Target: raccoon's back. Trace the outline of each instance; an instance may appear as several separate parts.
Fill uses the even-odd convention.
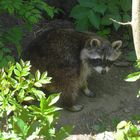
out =
[[[72,68],[74,67],[78,69],[80,66],[80,52],[84,43],[83,40],[76,31],[70,29],[64,30],[66,29],[53,29],[48,31],[47,31],[42,34],[39,36],[34,40],[31,43],[23,53],[24,59],[29,60],[31,60],[31,64],[37,68],[38,69],[42,70],[42,71],[51,69],[57,69],[62,68],[60,69],[67,67]]]

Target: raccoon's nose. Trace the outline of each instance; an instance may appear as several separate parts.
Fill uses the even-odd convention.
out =
[[[106,72],[106,70],[104,69],[102,69],[101,74],[105,74]]]

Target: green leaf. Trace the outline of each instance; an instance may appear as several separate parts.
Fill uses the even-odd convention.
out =
[[[13,56],[7,55],[6,58],[8,62],[15,62],[15,60]]]
[[[129,130],[129,135],[130,137],[134,137],[139,135],[139,128],[136,126],[131,124]]]
[[[110,33],[110,31],[111,33],[110,28],[106,28],[106,29],[101,30],[103,31],[99,31],[98,30],[97,35],[101,36],[105,38],[107,38],[107,37]]]
[[[13,15],[14,13],[14,8],[11,6],[10,5],[7,9],[9,13],[9,14]]]
[[[88,29],[90,24],[88,18],[87,17],[76,21],[76,30],[81,31],[89,30]]]
[[[30,61],[26,61],[25,64],[25,65],[27,68],[30,67]]]
[[[46,118],[49,123],[50,126],[53,122],[54,120],[54,115],[46,115]]]
[[[48,73],[47,71],[45,72],[43,72],[41,76],[41,79],[43,79],[47,77]]]
[[[65,127],[61,127],[59,131],[57,132],[55,138],[56,136],[55,140],[62,140],[69,136],[71,133],[73,129],[73,126],[63,126]]]
[[[45,98],[45,95],[43,91],[35,89],[36,88],[32,88],[31,90],[35,95],[37,97],[40,99],[43,98]]]
[[[101,24],[104,25],[108,25],[112,24],[112,21],[110,20],[111,16],[110,15],[106,15],[102,17],[101,20]]]
[[[123,11],[126,12],[130,11],[131,9],[132,4],[131,0],[120,0],[120,4]]]
[[[41,98],[40,101],[40,107],[42,111],[46,109],[47,107],[48,109],[48,103],[46,99],[45,98]]]
[[[22,71],[22,67],[21,66],[17,61],[16,66],[16,67],[18,71]]]
[[[35,16],[32,16],[28,17],[29,22],[31,22],[33,24],[37,23],[39,21]]]
[[[49,96],[47,100],[48,104],[48,106],[50,106],[54,104],[59,100],[60,94],[53,94]]]
[[[130,14],[129,16],[126,12],[123,16],[123,22],[127,22],[131,20]]]
[[[116,15],[116,14],[120,13],[119,10],[118,4],[115,2],[120,2],[118,1],[112,1],[112,0],[106,4],[109,4],[107,5],[109,13]]]
[[[28,136],[26,140],[34,140],[39,136],[40,128],[41,130],[40,122],[38,121],[33,121],[30,125],[30,127],[28,131],[28,135],[26,136]]]
[[[42,84],[39,82],[35,82],[34,85],[36,87],[42,87]]]
[[[20,72],[16,69],[14,69],[14,72],[16,76],[20,77]]]
[[[140,91],[139,89],[137,96],[138,99],[140,96]]]
[[[104,3],[100,3],[100,4],[95,5],[94,10],[95,11],[99,13],[104,14],[107,9],[107,7]]]
[[[45,9],[45,10],[50,17],[53,18],[54,16],[54,8],[49,6],[48,5]]]
[[[26,101],[30,101],[34,100],[34,98],[30,96],[25,97],[23,100]]]
[[[22,134],[22,135],[24,138],[27,134],[29,128],[25,122],[21,119],[14,117],[14,118],[13,122],[14,120],[13,124],[14,122],[14,127],[13,127],[15,132],[18,134]]]
[[[77,1],[81,4],[79,5],[83,7],[93,8],[94,6],[97,2],[97,0],[79,0]]]
[[[20,9],[22,5],[22,0],[16,0],[15,2],[14,0],[13,6],[15,9],[20,10]]]
[[[30,73],[24,69],[23,70],[22,72],[21,70],[21,76],[28,76]]]
[[[5,88],[7,89],[3,90],[4,95],[7,95],[9,93],[10,89],[9,88]]]
[[[135,72],[133,73],[128,75],[126,79],[124,80],[130,82],[134,82],[138,80],[139,78],[140,80],[140,72]]]
[[[51,83],[51,79],[53,78],[50,77],[48,77],[44,79],[40,79],[39,82],[42,84],[46,84]]]
[[[98,29],[99,29],[100,24],[101,20],[100,15],[96,13],[95,13],[91,10],[90,9],[88,16],[89,20],[92,25]]]
[[[44,108],[44,115],[47,116],[48,114],[52,114],[52,113],[56,115],[57,114],[58,116],[59,113],[57,112],[63,109],[58,107],[52,106],[48,108],[45,110]]]
[[[38,69],[35,74],[36,81],[39,81],[40,77],[40,71]]]
[[[19,95],[20,99],[23,99],[24,97],[25,92],[24,89],[21,89],[18,95]]]
[[[22,38],[23,33],[22,32],[21,28],[18,26],[14,26],[14,27],[9,29],[7,33],[7,39],[13,43],[16,44],[20,42]],[[14,36],[13,37],[13,35],[14,35]]]
[[[0,51],[0,62],[4,56],[4,55],[3,51]]]
[[[25,66],[25,62],[21,59],[20,60],[20,64],[23,68]]]
[[[11,50],[8,48],[4,48],[6,47],[2,48],[2,51],[5,53],[11,53]]]
[[[111,31],[110,28],[105,28],[107,29],[102,30],[102,33],[105,35],[109,35]]]
[[[35,112],[41,112],[41,109],[34,105],[30,105],[29,108],[31,110]]]
[[[115,140],[125,140],[125,136],[123,131],[117,131],[117,133],[115,135]]]
[[[126,121],[122,121],[117,125],[117,129],[121,129],[126,127],[127,123]]]
[[[126,56],[129,61],[131,61],[135,62],[137,59],[135,51],[134,50],[129,52],[128,52],[127,56]]]
[[[72,17],[76,19],[86,19],[88,15],[90,9],[85,7],[79,6],[81,5],[76,5],[72,10],[70,14],[70,17]]]

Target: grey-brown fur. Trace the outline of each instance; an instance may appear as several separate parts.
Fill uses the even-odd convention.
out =
[[[24,56],[27,60],[31,60],[31,63],[35,69],[38,69],[42,71],[46,71],[47,70],[49,74],[49,76],[53,77],[52,83],[45,88],[49,90],[50,91],[58,91],[62,92],[61,97],[62,104],[67,108],[73,111],[77,111],[81,109],[83,107],[77,107],[76,109],[75,103],[79,90],[82,87],[86,95],[92,96],[92,92],[88,89],[87,84],[87,77],[91,75],[92,69],[87,60],[88,60],[90,56],[87,55],[87,50],[93,49],[93,51],[96,51],[101,49],[105,46],[102,44],[106,44],[104,50],[108,50],[110,47],[110,53],[109,51],[107,55],[108,55],[115,58],[114,60],[120,55],[120,51],[115,51],[111,47],[111,46],[110,42],[100,37],[93,33],[90,33],[78,32],[72,29],[53,29],[43,33],[39,36],[33,41],[31,43],[28,47],[26,51],[24,52]],[[99,53],[101,56],[104,51],[99,51]],[[91,46],[93,42],[93,46],[91,48],[90,44]],[[114,55],[111,54],[114,53]],[[99,40],[99,45],[98,43]]]

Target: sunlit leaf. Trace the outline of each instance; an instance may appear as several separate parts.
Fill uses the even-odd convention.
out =
[[[45,72],[43,72],[41,76],[41,79],[43,79],[47,77],[48,73],[47,71]]]
[[[15,75],[20,76],[20,72],[16,69],[14,69],[14,71]]]
[[[125,126],[127,125],[127,122],[126,121],[122,121],[117,125],[117,129],[121,129],[126,127]]]
[[[47,100],[47,101],[49,104],[48,105],[50,106],[54,104],[59,100],[60,94],[53,94],[49,96]]]
[[[38,87],[42,87],[42,84],[38,82],[36,82],[35,81],[34,86]]]
[[[23,100],[26,101],[30,101],[34,100],[34,98],[30,96],[25,97]]]
[[[136,80],[140,79],[140,72],[135,72],[133,73],[128,75],[126,79],[125,80],[125,81],[132,82],[136,81]]]
[[[20,72],[22,70],[21,65],[18,63],[16,63],[16,67]]]
[[[38,69],[35,74],[36,81],[39,81],[40,77],[40,71]]]

